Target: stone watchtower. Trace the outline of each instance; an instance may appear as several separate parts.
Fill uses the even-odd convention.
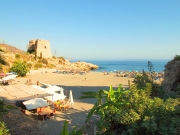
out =
[[[52,56],[50,46],[50,42],[48,40],[36,39],[34,40],[30,40],[29,43],[28,48],[28,52],[35,52],[38,57],[49,58],[53,57]]]

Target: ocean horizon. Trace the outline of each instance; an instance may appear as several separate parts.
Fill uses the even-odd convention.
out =
[[[124,71],[149,71],[148,68],[148,61],[150,61],[152,64],[155,72],[163,72],[165,68],[164,66],[171,60],[164,60],[166,59],[161,60],[146,60],[142,59],[144,60],[83,60],[80,62],[86,62],[94,64],[100,67],[96,70],[92,70],[92,71],[97,72],[102,72],[104,71],[108,72],[119,71],[117,70]],[[78,62],[75,60],[71,60],[71,62]]]

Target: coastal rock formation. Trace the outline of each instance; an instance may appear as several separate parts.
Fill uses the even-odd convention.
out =
[[[47,40],[37,39],[33,39],[35,40],[30,40],[29,43],[28,48],[28,52],[35,52],[38,57],[49,58],[53,57],[52,56],[50,46],[50,42]]]
[[[98,69],[98,66],[91,63],[83,62],[76,62],[71,64],[73,65],[71,66],[79,68],[85,71],[94,70],[94,69]]]
[[[170,61],[165,65],[164,80],[162,84],[163,87],[166,92],[174,91],[178,90],[177,89],[180,85],[180,60],[173,59],[175,60]]]
[[[58,69],[63,70],[79,71],[88,71],[98,69],[98,66],[94,64],[85,62],[79,62],[81,61],[77,62],[70,62],[70,61],[66,59],[63,64],[59,65]]]

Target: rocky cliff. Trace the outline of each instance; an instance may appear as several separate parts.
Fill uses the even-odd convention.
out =
[[[177,89],[180,85],[180,61],[179,59],[175,59],[173,60],[168,62],[165,66],[164,76],[164,80],[162,84],[163,87],[166,92],[174,91],[178,90]]]

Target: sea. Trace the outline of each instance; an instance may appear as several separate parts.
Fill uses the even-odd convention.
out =
[[[100,67],[96,70],[91,70],[94,72],[102,72],[107,71],[105,72],[122,71],[139,71],[139,72],[143,71],[143,70],[148,72],[149,71],[148,68],[148,61],[150,61],[151,62],[155,72],[163,72],[165,69],[165,65],[171,60],[84,60],[81,62],[86,62],[94,64],[99,66]],[[71,62],[76,62],[74,61],[73,61]]]

